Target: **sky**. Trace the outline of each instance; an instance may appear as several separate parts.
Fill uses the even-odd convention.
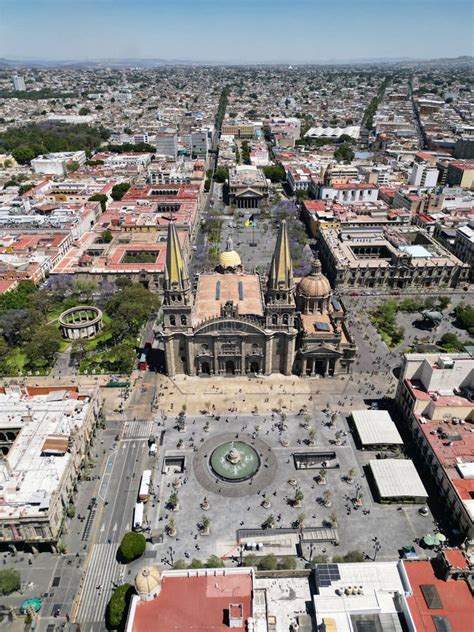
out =
[[[397,58],[414,58],[425,59],[473,54],[474,4],[471,0],[0,0],[0,57],[19,59],[77,60],[153,58],[180,60],[246,63],[270,62],[285,63]]]

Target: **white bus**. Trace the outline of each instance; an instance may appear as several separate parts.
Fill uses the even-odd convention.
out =
[[[133,519],[133,531],[141,531],[143,527],[144,508],[144,504],[141,502],[137,502],[135,505]]]
[[[140,483],[139,491],[138,496],[138,500],[142,502],[147,502],[149,499],[151,476],[152,473],[151,470],[145,470],[142,475]]]

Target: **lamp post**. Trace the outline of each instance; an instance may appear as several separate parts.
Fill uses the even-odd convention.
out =
[[[170,563],[172,567],[174,563],[174,551],[172,547],[170,546],[168,550],[168,551],[170,558]]]

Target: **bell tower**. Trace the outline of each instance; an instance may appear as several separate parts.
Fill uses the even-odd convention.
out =
[[[273,256],[268,280],[266,296],[266,324],[269,329],[276,325],[293,326],[294,320],[295,304],[294,295],[295,287],[292,264],[289,245],[286,220],[283,220],[280,227]]]
[[[164,276],[164,299],[163,303],[164,321],[165,328],[176,329],[185,329],[191,325],[192,296],[191,287],[187,270],[184,260],[175,224],[174,222],[170,222],[168,228],[167,247]]]

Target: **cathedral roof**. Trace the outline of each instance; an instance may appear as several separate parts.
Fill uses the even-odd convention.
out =
[[[298,294],[302,295],[309,298],[327,298],[332,292],[330,284],[326,276],[322,274],[320,259],[315,259],[312,264],[312,269],[309,275],[302,278],[297,287]]]
[[[239,254],[234,250],[233,245],[232,239],[229,237],[226,243],[226,247],[225,251],[221,252],[219,256],[219,265],[223,268],[235,268],[241,265],[241,259]]]

